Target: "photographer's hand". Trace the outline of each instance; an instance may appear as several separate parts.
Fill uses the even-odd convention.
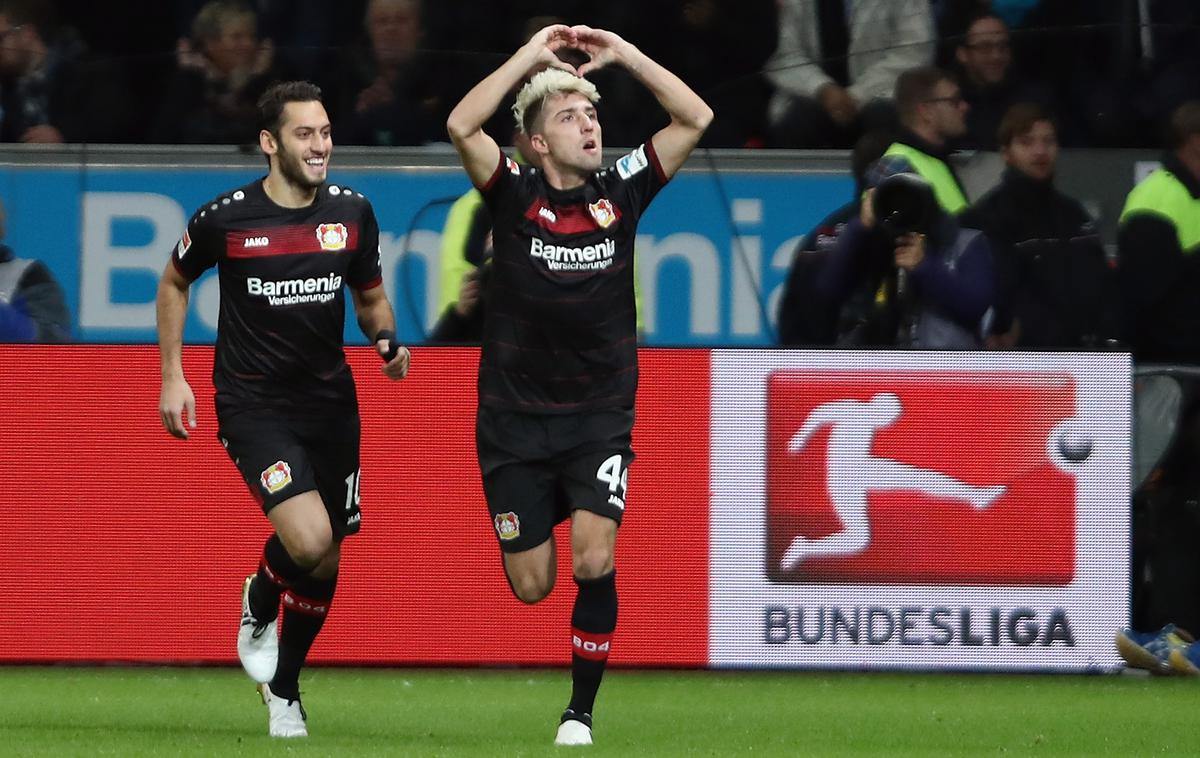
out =
[[[860,221],[866,229],[872,229],[875,225],[875,217],[873,200],[875,191],[873,187],[863,193],[860,203]]]
[[[924,260],[926,245],[926,235],[918,233],[907,233],[897,238],[894,253],[895,266],[910,272]]]

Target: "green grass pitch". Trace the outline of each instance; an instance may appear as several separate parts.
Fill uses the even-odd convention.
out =
[[[529,756],[583,754],[595,756],[984,755],[1200,755],[1200,682],[1191,679],[1126,676],[1055,676],[665,671],[610,671],[600,694],[593,748],[553,748],[556,720],[568,694],[568,672],[535,670],[436,670],[312,668],[302,678],[311,737],[303,741],[266,738],[266,714],[251,684],[237,668],[0,667],[0,756],[294,755],[299,756]]]

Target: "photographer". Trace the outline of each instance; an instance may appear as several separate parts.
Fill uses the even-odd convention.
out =
[[[839,344],[850,346],[898,346],[928,349],[976,349],[982,347],[996,287],[989,241],[977,230],[964,229],[940,207],[928,182],[913,173],[892,173],[893,162],[885,156],[869,174],[873,188],[866,192],[859,217],[849,222],[818,278],[817,291],[827,307],[840,309]]]

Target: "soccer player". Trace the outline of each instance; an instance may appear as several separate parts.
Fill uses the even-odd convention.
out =
[[[494,255],[478,381],[477,448],[484,489],[512,592],[523,602],[534,604],[548,595],[555,583],[554,525],[570,516],[573,571],[578,590],[572,616],[572,696],[558,727],[556,744],[591,744],[591,716],[617,617],[614,553],[616,533],[624,511],[637,373],[633,251],[637,220],[660,189],[681,166],[713,118],[711,108],[679,79],[614,33],[582,26],[552,25],[542,29],[501,66],[471,90],[449,115],[448,132],[474,185],[480,189],[493,219]],[[620,64],[653,93],[670,118],[669,124],[609,168],[601,169],[601,128],[595,105],[600,95],[583,75],[610,63]],[[518,166],[482,128],[506,95],[531,74],[513,108],[517,122],[540,157],[541,168]],[[555,54],[572,47],[591,57],[576,69]]]
[[[377,223],[370,202],[350,188],[325,183],[333,143],[319,88],[305,81],[274,85],[259,100],[259,142],[270,166],[267,176],[214,199],[195,212],[162,275],[157,294],[157,319],[162,378],[160,404],[161,422],[172,435],[185,440],[195,425],[195,397],[182,372],[181,345],[190,285],[206,269],[217,265],[221,297],[213,377],[219,438],[275,530],[265,544],[258,571],[244,582],[237,650],[244,669],[256,681],[269,713],[269,735],[300,738],[307,734],[298,681],[300,668],[326,617],[334,594],[342,539],[359,531],[360,424],[355,386],[343,352],[344,285],[349,285],[359,324],[385,362],[381,371],[392,381],[405,377],[411,360],[407,349],[395,343],[393,310],[381,284]],[[283,634],[275,633],[282,599]]]

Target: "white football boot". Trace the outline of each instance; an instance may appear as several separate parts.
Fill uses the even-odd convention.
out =
[[[306,714],[299,700],[290,700],[274,695],[267,683],[261,683],[258,688],[261,697],[269,712],[269,736],[284,738],[307,737]]]
[[[577,746],[592,745],[591,714],[577,714],[568,708],[564,713],[556,735],[555,745],[566,746]]]
[[[274,619],[264,623],[256,619],[250,610],[249,593],[254,576],[250,576],[244,582],[242,596],[242,612],[237,641],[237,653],[242,666],[248,675],[257,683],[265,683],[273,680],[278,660],[278,646],[277,623]]]

